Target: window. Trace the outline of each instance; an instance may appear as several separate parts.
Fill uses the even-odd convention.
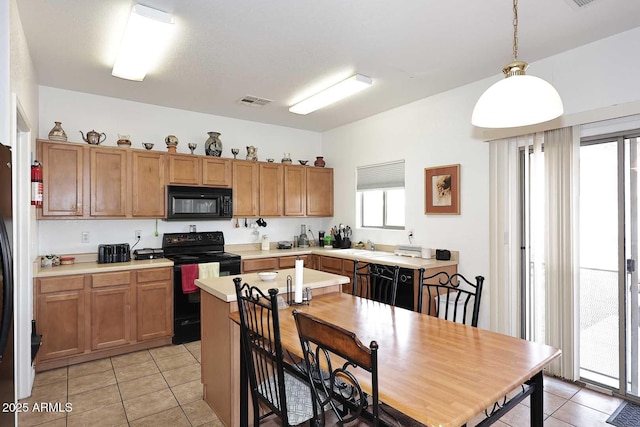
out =
[[[405,221],[404,160],[387,163],[357,167],[357,226],[367,228],[398,229],[404,229]]]

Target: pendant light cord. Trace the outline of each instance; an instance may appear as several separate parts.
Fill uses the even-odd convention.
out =
[[[513,0],[513,16],[514,14],[513,23],[513,50],[514,62],[517,61],[518,55],[518,10],[517,6],[518,4],[518,0]]]

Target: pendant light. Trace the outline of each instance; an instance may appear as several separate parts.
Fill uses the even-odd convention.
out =
[[[518,61],[518,19],[517,0],[513,0],[513,12],[514,16],[513,25],[513,50],[514,60],[502,69],[505,78],[489,87],[478,100],[474,108],[471,121],[474,126],[489,128],[506,128],[530,125],[547,121],[560,116],[563,112],[563,106],[561,98],[553,86],[544,80],[537,77],[525,75],[528,64],[522,61]]]

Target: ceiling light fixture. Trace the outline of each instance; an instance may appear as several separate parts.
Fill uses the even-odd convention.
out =
[[[174,21],[170,14],[138,4],[132,8],[115,64],[112,71],[112,75],[120,78],[137,81],[142,81],[151,67],[156,64],[169,39]]]
[[[290,107],[289,111],[293,113],[305,115],[333,103],[367,88],[371,86],[373,82],[371,78],[360,74],[356,74],[330,87],[325,89],[318,93]]]
[[[471,120],[474,126],[489,128],[506,128],[530,125],[547,121],[560,116],[563,112],[563,106],[561,98],[553,86],[544,80],[537,77],[524,75],[529,64],[518,60],[518,21],[517,0],[513,0],[513,12],[514,16],[513,25],[514,30],[513,47],[514,61],[504,67],[502,71],[506,78],[494,84],[485,91],[476,103]]]

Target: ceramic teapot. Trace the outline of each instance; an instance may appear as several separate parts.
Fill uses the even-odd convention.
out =
[[[98,145],[106,140],[106,134],[104,133],[98,133],[97,131],[94,130],[87,132],[86,138],[82,131],[78,131],[82,134],[82,139],[86,142],[93,145]]]

